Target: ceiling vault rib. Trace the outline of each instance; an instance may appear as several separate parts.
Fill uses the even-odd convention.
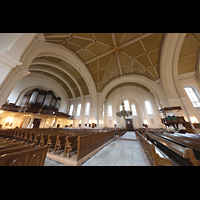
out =
[[[59,44],[68,49],[78,56],[83,62],[88,69],[95,83],[97,91],[100,93],[107,84],[112,80],[118,77],[129,74],[135,74],[139,75],[144,76],[154,81],[158,80],[160,78],[159,69],[159,64],[160,54],[162,49],[162,45],[165,34],[163,33],[44,33],[45,41],[51,43]],[[55,61],[55,63],[59,64],[64,67],[70,71],[71,70],[75,77],[76,72],[66,63],[61,59],[56,60],[56,59],[45,57],[49,60]],[[192,35],[190,32],[185,39],[192,40],[196,35],[199,39],[199,34]],[[179,60],[192,56],[196,56],[196,52],[191,55],[182,53],[183,57],[179,57]],[[50,70],[58,71],[61,76],[67,79],[66,75],[51,67]],[[40,58],[45,59],[44,55],[42,53]],[[88,92],[86,89],[83,93]],[[73,84],[77,84],[74,81]],[[81,82],[82,80],[78,81]]]
[[[151,35],[155,33],[148,33],[146,34],[145,34],[139,37],[135,38],[134,39],[127,42],[123,44],[118,46],[117,48],[118,50],[123,48],[135,42],[141,40],[139,39],[143,39],[150,36]],[[100,58],[110,54],[111,53],[115,51],[115,48],[113,48],[113,49],[104,53],[89,60],[84,63],[87,64],[96,60]],[[112,38],[113,40],[113,36],[111,33]],[[115,43],[117,46],[116,40]]]
[[[52,38],[58,38],[71,37],[69,34],[64,35],[66,34],[62,35],[53,35],[45,36],[45,39]]]
[[[156,71],[153,66],[154,66],[153,63],[150,58],[148,54],[148,52],[145,47],[142,41],[140,40],[139,40],[145,52],[146,56],[147,56],[152,68],[153,68],[154,71],[157,77],[157,78],[153,75],[149,69],[147,69],[148,71],[152,76],[153,77],[155,78],[155,81],[158,77],[158,75]]]
[[[118,49],[120,49],[130,45],[130,44],[135,43],[135,42],[150,36],[155,33],[148,33],[146,34],[145,34],[139,37],[133,39],[121,45],[119,45]]]
[[[87,64],[88,64],[94,61],[107,55],[109,55],[109,54],[114,52],[113,48],[112,50],[110,50],[104,53],[89,60],[84,63]]]
[[[111,33],[113,44],[115,52],[115,53],[117,60],[118,66],[120,74],[121,77],[122,75],[122,70],[119,56],[118,52],[118,48],[116,40],[115,33]]]

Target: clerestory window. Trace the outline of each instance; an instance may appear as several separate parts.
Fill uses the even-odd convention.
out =
[[[200,107],[200,102],[198,97],[197,96],[197,95],[192,87],[186,87],[184,88],[190,100],[194,107]]]

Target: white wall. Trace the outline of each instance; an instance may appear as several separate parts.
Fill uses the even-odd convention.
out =
[[[27,92],[32,89],[37,88],[49,90],[52,90],[57,97],[61,97],[61,102],[59,110],[60,112],[64,112],[68,111],[69,107],[69,99],[63,88],[58,84],[54,81],[44,76],[34,76],[34,74],[32,74],[25,77],[18,81],[8,98],[9,102],[12,103],[16,103],[16,105],[19,105],[23,97],[26,93]]]
[[[189,86],[191,86],[195,88],[200,95],[200,88],[198,83],[194,76],[194,72],[191,73],[183,74],[184,75],[179,75],[179,81],[181,86],[182,92],[184,92],[186,97],[184,98],[182,98],[184,104],[187,109],[188,113],[190,117],[193,116],[195,116],[198,120],[200,123],[200,108],[195,108],[192,104],[184,89],[184,87]],[[199,97],[200,99],[200,96],[198,96]]]
[[[76,100],[76,104],[78,105],[74,106],[73,113],[74,119],[75,119],[73,123],[73,127],[77,127],[79,126],[79,122],[81,119],[81,127],[89,127],[89,120],[91,120],[92,113],[91,108],[89,114],[90,115],[85,115],[85,107],[87,102],[91,103],[90,102],[90,97],[91,96],[88,95],[84,96],[84,105],[82,105],[81,97],[77,97]],[[81,106],[81,112],[80,116],[77,116],[77,107],[80,102]],[[71,104],[75,105],[73,99],[70,99],[70,102],[69,109]],[[85,123],[87,123],[87,126],[85,126]]]
[[[135,104],[136,106],[137,112],[137,116],[132,116],[134,128],[140,128],[144,122],[145,119],[146,121],[147,119],[149,128],[157,128],[162,126],[161,123],[161,119],[160,114],[157,107],[154,96],[150,93],[143,89],[135,86],[124,86],[123,85],[122,90],[123,101],[127,99],[128,101],[129,99],[129,104]],[[103,120],[104,122],[104,126],[110,127],[114,127],[114,121],[118,122],[117,123],[117,126],[121,126],[124,122],[124,119],[117,117],[115,113],[120,110],[119,109],[119,105],[120,106],[122,102],[121,93],[121,89],[119,88],[112,92],[109,96],[105,103],[104,108],[105,106],[105,116]],[[145,106],[145,102],[146,100],[150,101],[154,114],[150,116],[148,115],[147,114]],[[112,105],[112,117],[108,117],[108,105]]]

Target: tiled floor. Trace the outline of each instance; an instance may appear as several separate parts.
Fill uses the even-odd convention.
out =
[[[44,165],[45,166],[67,166],[61,163],[56,162],[47,158],[46,159]]]
[[[82,166],[147,166],[139,145],[137,141],[124,140],[120,140],[116,139],[98,152],[92,157],[82,164]],[[62,164],[51,160],[46,158],[45,165],[43,166],[66,166]],[[130,139],[136,139],[136,137],[135,132],[127,132],[121,137],[119,138]]]
[[[98,152],[91,158],[81,165],[84,166],[147,166],[139,145],[138,141],[120,140],[115,140],[106,146],[101,150]],[[127,132],[120,138],[132,139],[136,139],[136,137],[135,132]]]

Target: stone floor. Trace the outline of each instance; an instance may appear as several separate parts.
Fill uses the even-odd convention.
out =
[[[131,141],[132,138],[134,140],[136,140],[136,137],[135,132],[126,132],[123,136],[118,139],[115,140],[106,146],[89,159],[82,164],[82,166],[147,166],[138,142],[139,141]],[[46,158],[45,165],[43,166],[66,166]],[[124,139],[131,139],[130,140],[122,140]]]
[[[119,140],[115,140],[106,146],[98,152],[91,158],[86,161],[86,162],[81,165],[83,166],[147,166],[138,142],[139,141]],[[135,132],[127,132],[120,138],[131,139],[136,139],[136,137]]]
[[[47,158],[46,159],[44,165],[45,166],[67,166],[61,163],[56,162]]]

